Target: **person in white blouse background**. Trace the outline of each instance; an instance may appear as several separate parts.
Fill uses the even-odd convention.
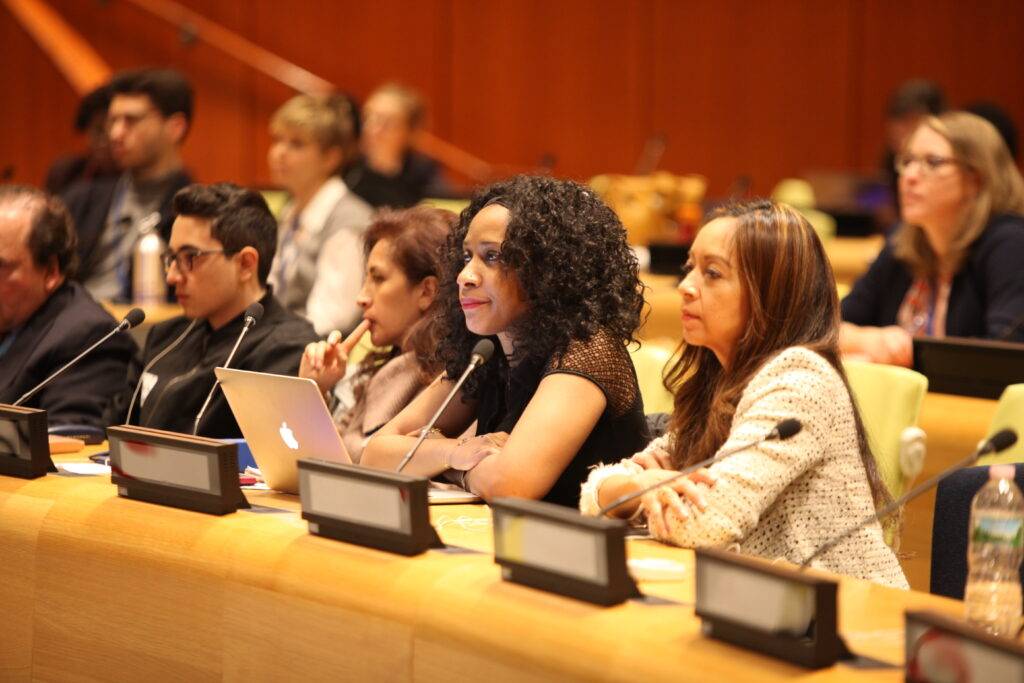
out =
[[[726,547],[748,554],[800,563],[833,537],[892,499],[878,473],[839,358],[838,339],[840,321],[835,281],[820,241],[807,221],[792,208],[764,201],[723,208],[701,229],[692,245],[680,285],[683,343],[664,381],[675,397],[668,432],[632,458],[593,469],[581,492],[581,511],[594,515],[618,498],[673,476],[678,470],[718,453],[764,437],[782,419],[795,418],[802,423],[802,430],[790,439],[768,441],[734,454],[701,471],[611,510],[609,515],[646,520],[653,537],[684,547]],[[896,556],[886,544],[880,524],[863,529],[815,560],[814,567],[904,588],[908,586]]]
[[[281,106],[271,119],[272,144],[268,152],[268,162],[273,180],[292,195],[279,217],[279,243],[270,278],[276,296],[288,309],[308,318],[321,336],[335,329],[350,331],[358,324],[361,314],[356,299],[361,287],[363,274],[362,237],[372,218],[373,209],[350,190],[338,175],[343,166],[357,154],[354,104],[344,95],[321,96],[297,95]]]

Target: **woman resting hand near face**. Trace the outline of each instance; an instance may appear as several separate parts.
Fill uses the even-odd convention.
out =
[[[439,331],[435,303],[438,292],[441,251],[456,216],[450,212],[425,206],[399,211],[381,210],[363,238],[367,272],[356,301],[364,319],[346,339],[338,330],[331,331],[325,340],[307,345],[298,375],[315,380],[330,404],[334,403],[336,386],[346,384],[348,401],[341,401],[334,412],[346,451],[353,462],[359,462],[367,439],[414,399],[442,369],[436,358],[436,344]],[[379,351],[370,354],[350,370],[347,360],[365,333]]]

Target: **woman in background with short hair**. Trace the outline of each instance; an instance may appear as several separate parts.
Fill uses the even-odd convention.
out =
[[[268,162],[273,180],[292,195],[279,217],[279,242],[270,280],[276,296],[288,309],[309,318],[320,335],[333,329],[350,330],[359,322],[359,309],[355,302],[363,278],[362,236],[372,216],[372,208],[350,190],[337,174],[356,156],[355,113],[351,100],[341,94],[329,96],[297,95],[279,108],[272,117],[270,127],[273,141],[268,153]]]

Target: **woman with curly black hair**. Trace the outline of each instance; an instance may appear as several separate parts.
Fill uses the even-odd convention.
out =
[[[438,434],[424,442],[405,471],[431,477],[443,473],[486,499],[509,495],[575,506],[588,468],[601,460],[629,455],[647,443],[641,396],[626,344],[633,341],[644,301],[636,261],[626,243],[624,228],[612,212],[588,189],[568,181],[522,176],[484,188],[475,197],[447,242],[441,300],[444,333],[437,351],[447,371],[369,441],[362,460],[367,465],[392,470],[414,442],[414,436],[429,420],[469,361],[471,350],[480,337],[493,337],[502,350],[468,380],[437,423]],[[460,436],[476,421],[475,436]]]

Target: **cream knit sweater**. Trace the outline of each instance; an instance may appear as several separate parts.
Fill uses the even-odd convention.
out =
[[[687,520],[670,519],[669,538],[661,539],[683,547],[728,547],[737,545],[741,553],[799,563],[832,538],[875,510],[859,451],[852,403],[847,389],[834,368],[821,355],[802,347],[792,347],[775,356],[752,378],[742,394],[723,450],[764,437],[782,418],[797,418],[804,428],[787,441],[770,441],[732,455],[711,467],[718,477],[717,484],[706,491],[707,507],[702,513],[692,506]],[[909,587],[894,552],[886,545],[879,523],[863,529],[816,560],[813,566],[832,572],[866,579],[895,587]],[[642,469],[629,459],[594,469],[583,486],[580,506],[584,513],[594,515],[599,510],[597,492],[603,480],[611,475],[636,473]],[[667,435],[653,441],[646,448],[668,447]]]

